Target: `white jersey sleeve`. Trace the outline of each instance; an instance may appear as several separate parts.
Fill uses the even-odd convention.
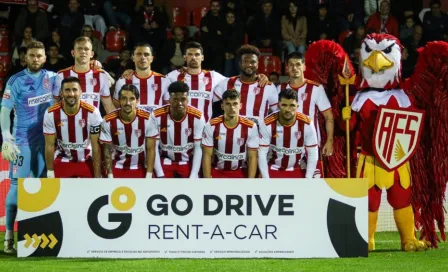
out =
[[[151,138],[158,139],[159,137],[159,133],[158,124],[156,119],[152,114],[149,119],[145,122],[147,122],[146,128],[145,135],[147,138]]]
[[[259,124],[259,139],[260,137],[259,143],[260,147],[263,146],[269,146],[271,142],[271,136],[272,138],[271,132],[267,127],[265,124],[263,119],[261,118],[260,117]]]
[[[90,134],[99,134],[101,130],[101,125],[103,121],[100,112],[98,108],[95,108],[94,112],[93,113],[89,115],[88,122],[88,124],[90,128]]]
[[[320,112],[326,111],[327,110],[331,108],[331,105],[329,100],[326,94],[325,90],[322,85],[318,86],[315,86],[313,92],[315,101],[314,102],[317,106]]]
[[[305,147],[310,147],[318,145],[317,135],[316,130],[312,121],[311,120],[310,124],[305,124],[304,129],[304,143]]]
[[[56,128],[54,122],[53,112],[49,113],[47,110],[44,115],[43,126],[43,133],[49,135],[57,134],[56,133]]]
[[[205,124],[205,120],[203,115],[201,115],[201,117],[197,120],[194,123],[194,141],[201,141],[203,132],[204,130]]]
[[[126,80],[125,78],[121,78],[118,80],[117,81],[115,85],[115,90],[113,95],[113,99],[117,101],[119,100],[119,92],[122,86],[125,85]]]
[[[53,88],[52,94],[53,92],[53,97],[57,99],[58,98],[60,97],[61,87],[61,83],[63,79],[63,73],[59,73],[58,72],[57,77],[55,81],[55,85],[58,85],[59,87],[59,89]]]
[[[110,131],[110,124],[108,122],[104,121],[103,122],[101,127],[100,140],[101,142],[110,143],[112,143],[112,139]],[[111,120],[114,121],[116,120]]]
[[[213,140],[214,125],[213,128],[209,121],[205,126],[204,129],[202,136],[202,145],[206,147],[214,147],[214,138]]]
[[[216,102],[222,100],[222,96],[225,91],[226,91],[228,79],[222,81],[215,87],[213,91],[214,91],[213,102]]]
[[[247,147],[251,149],[258,149],[260,144],[260,140],[258,128],[256,124],[253,124],[255,125],[251,128],[250,129],[247,142]]]
[[[100,81],[102,85],[101,84],[100,96],[103,97],[108,97],[111,95],[110,92],[110,84],[109,79],[106,73],[107,72],[101,72],[100,75]],[[97,84],[99,84],[98,82]]]
[[[170,78],[166,77],[162,78],[162,91],[161,89],[162,104],[160,105],[164,105],[165,104],[164,101],[168,101],[169,99],[168,87],[169,87],[172,82]]]
[[[214,84],[215,85],[217,86],[218,85],[222,82],[228,78],[219,73],[215,71],[211,71]]]
[[[278,108],[278,93],[276,88],[273,84],[271,85],[267,85],[265,89],[268,93],[267,104],[268,102],[269,110],[272,112],[276,111]]]

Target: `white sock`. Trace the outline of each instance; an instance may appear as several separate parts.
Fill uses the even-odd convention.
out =
[[[5,240],[9,240],[14,239],[14,232],[11,230],[6,230],[5,239]]]

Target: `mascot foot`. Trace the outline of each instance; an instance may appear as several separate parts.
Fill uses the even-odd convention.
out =
[[[378,211],[374,212],[370,212],[369,210],[368,217],[368,250],[370,251],[374,251],[375,249],[375,244],[374,235],[376,231],[377,222],[378,216]]]
[[[375,244],[374,239],[369,239],[368,246],[368,251],[370,252],[375,250]]]
[[[425,241],[415,240],[409,240],[402,243],[402,250],[406,252],[416,252],[425,251],[428,247],[427,243]]]

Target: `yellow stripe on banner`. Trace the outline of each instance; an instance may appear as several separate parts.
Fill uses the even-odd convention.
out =
[[[28,179],[21,178],[18,181],[18,209],[28,212],[36,212],[41,211],[51,206],[57,198],[59,194],[60,188],[60,178],[30,179],[26,182],[41,182],[40,190],[36,193],[29,193],[24,182]]]
[[[363,178],[349,179],[336,179],[324,178],[325,181],[329,187],[339,194],[348,197],[355,198],[359,198],[367,196],[368,190],[368,180]]]

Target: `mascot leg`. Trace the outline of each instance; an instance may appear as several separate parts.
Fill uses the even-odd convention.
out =
[[[373,187],[369,189],[369,197],[368,202],[369,200],[368,227],[368,247],[369,251],[371,251],[375,250],[375,245],[374,236],[376,231],[378,215],[378,212],[381,200],[381,196],[382,190],[377,187],[378,186],[373,186]]]
[[[406,252],[413,251],[422,251],[426,249],[427,245],[422,241],[417,240],[415,236],[414,219],[414,214],[412,206],[410,204],[411,188],[404,189],[399,182],[398,174],[396,171],[395,177],[395,181],[393,186],[387,190],[387,195],[388,201],[394,210],[394,217],[398,230],[400,234],[401,242],[401,249]]]

